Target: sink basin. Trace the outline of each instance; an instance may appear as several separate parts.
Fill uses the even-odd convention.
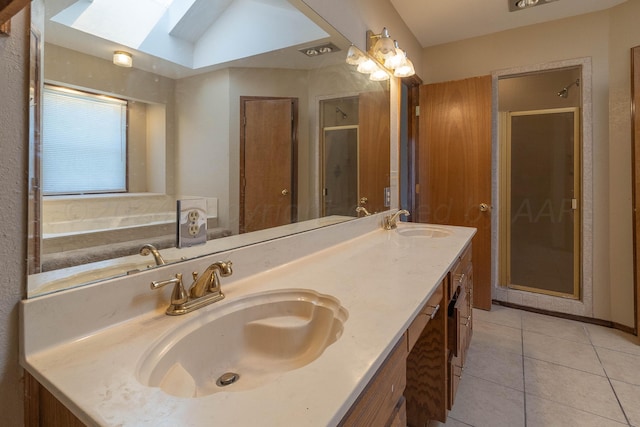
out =
[[[305,366],[320,356],[326,348],[338,340],[348,315],[346,310],[336,298],[305,289],[287,289],[254,294],[244,297],[196,315],[163,337],[148,350],[139,363],[137,377],[142,384],[162,389],[166,393],[180,397],[199,397],[223,391],[241,391],[258,387],[288,371]]]
[[[395,230],[400,236],[407,237],[435,238],[440,238],[449,236],[452,234],[451,231],[438,227],[432,226],[411,225],[411,226],[400,226]]]

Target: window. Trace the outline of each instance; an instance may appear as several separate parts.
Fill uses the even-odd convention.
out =
[[[127,101],[60,87],[45,86],[43,94],[42,176],[43,191],[44,195],[120,192],[126,191],[127,129]]]

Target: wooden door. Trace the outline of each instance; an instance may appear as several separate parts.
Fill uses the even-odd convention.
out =
[[[289,98],[257,98],[241,97],[241,115],[242,119],[240,161],[240,233],[255,231],[296,222],[296,139],[297,99]]]
[[[364,206],[371,213],[383,211],[389,209],[385,204],[385,188],[390,187],[390,104],[388,91],[363,92],[359,96],[359,127],[358,160],[359,192],[358,197],[360,206]]]
[[[419,147],[420,154],[418,182],[420,190],[419,218],[421,222],[476,227],[477,232],[473,239],[474,291],[473,307],[489,310],[491,306],[491,181],[492,93],[490,76],[483,76],[464,80],[425,85],[420,88]]]
[[[640,45],[631,49],[632,75],[632,149],[633,153],[632,158],[633,165],[632,172],[633,177],[632,181],[633,193],[633,227],[634,233],[633,244],[634,254],[635,310],[635,334],[640,337],[640,211],[640,119],[640,115],[639,111],[640,105]]]

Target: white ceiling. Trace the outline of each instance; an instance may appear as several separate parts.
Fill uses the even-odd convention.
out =
[[[132,4],[131,0],[47,0],[45,7],[45,38],[47,42],[108,60],[116,49],[133,53],[134,67],[172,78],[179,78],[229,66],[286,66],[290,68],[310,69],[329,60],[342,62],[349,42],[327,24],[308,17],[287,0],[135,0]],[[326,44],[332,43],[344,52],[310,58],[300,53],[297,49]]]
[[[423,47],[427,47],[484,35],[515,28],[607,9],[622,3],[628,0],[560,0],[513,12],[509,12],[509,2],[514,0],[391,0],[391,2],[409,28]]]

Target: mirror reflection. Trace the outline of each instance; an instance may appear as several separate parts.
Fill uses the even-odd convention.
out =
[[[386,210],[389,181],[389,82],[373,82],[344,62],[349,42],[299,0],[229,0],[220,9],[203,0],[151,0],[136,2],[140,16],[121,0],[50,0],[34,2],[33,27],[42,29],[32,39],[32,108],[29,289],[30,297],[119,275],[132,273],[161,264],[146,244],[158,250],[166,264],[354,218],[360,205],[372,213]],[[195,235],[207,243],[190,246]]]

